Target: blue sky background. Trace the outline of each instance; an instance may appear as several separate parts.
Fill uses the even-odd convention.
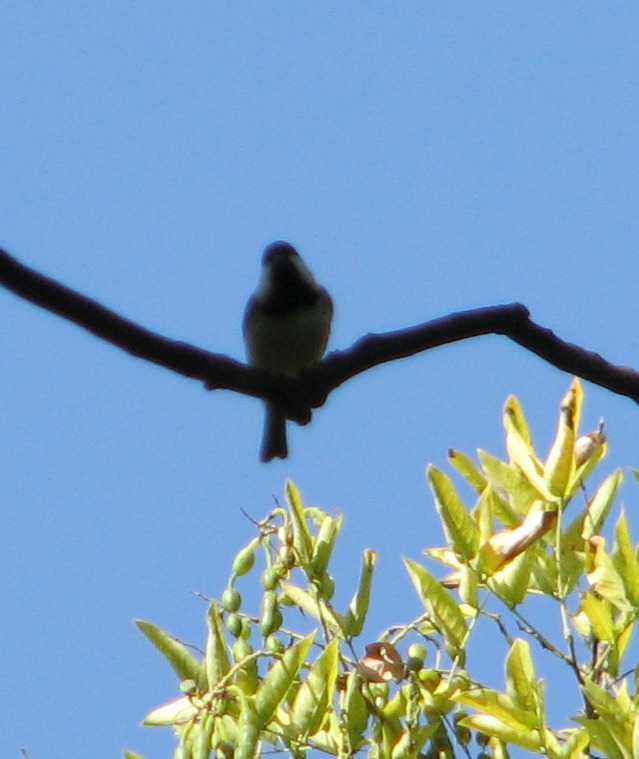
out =
[[[214,351],[244,357],[240,326],[244,305],[257,280],[261,249],[274,238],[292,241],[335,298],[333,348],[345,348],[365,332],[397,329],[457,310],[518,300],[529,306],[536,321],[616,362],[638,367],[639,111],[637,104],[639,6],[631,4],[447,3],[29,3],[6,1],[0,11],[0,243],[21,260],[151,329]],[[421,611],[399,560],[443,540],[423,473],[427,461],[445,468],[448,447],[503,453],[501,406],[512,392],[524,402],[543,452],[552,440],[558,404],[571,378],[502,338],[487,337],[441,349],[361,375],[334,394],[309,427],[290,430],[291,459],[265,466],[256,459],[263,415],[259,402],[230,393],[206,393],[200,385],[128,356],[64,321],[0,290],[2,536],[0,540],[0,756],[10,759],[26,746],[32,759],[72,756],[114,757],[126,746],[152,759],[172,755],[172,733],[139,728],[146,711],[178,694],[173,674],[132,624],[135,617],[149,619],[190,641],[203,642],[205,605],[190,593],[221,594],[233,555],[254,533],[239,508],[263,517],[291,476],[311,502],[347,515],[335,576],[345,598],[351,595],[363,548],[376,547],[381,554],[369,639],[391,623],[406,621]],[[586,428],[605,417],[612,446],[605,470],[639,462],[638,409],[632,402],[587,385]],[[484,657],[485,672],[501,687],[503,651]],[[628,480],[622,495],[633,512],[638,487]],[[567,697],[552,691],[557,716]]]

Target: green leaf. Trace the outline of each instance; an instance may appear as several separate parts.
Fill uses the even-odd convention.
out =
[[[325,650],[312,667],[296,693],[291,712],[291,723],[301,737],[312,736],[320,729],[324,721],[326,714],[335,694],[335,685],[338,673],[339,640],[335,639],[328,644]]]
[[[590,538],[590,558],[592,567],[587,573],[587,579],[597,594],[614,605],[618,609],[622,611],[632,611],[632,607],[627,598],[622,580],[614,565],[611,557],[606,551],[604,538],[600,536]]]
[[[512,645],[506,659],[506,671],[507,693],[516,707],[539,716],[540,712],[539,694],[537,688],[538,680],[528,642],[517,638]]]
[[[584,750],[587,746],[590,740],[588,732],[585,728],[581,728],[574,731],[566,741],[562,744],[558,759],[584,759]]]
[[[189,723],[198,713],[198,708],[193,705],[191,698],[187,696],[184,696],[154,709],[146,716],[143,722],[143,726],[171,726]]]
[[[260,727],[265,726],[271,719],[276,710],[287,694],[299,671],[302,666],[315,637],[315,631],[290,648],[288,648],[279,661],[274,664],[260,684],[255,694],[255,709],[259,719]]]
[[[366,549],[363,554],[359,585],[357,590],[349,606],[349,608],[343,620],[343,630],[346,635],[351,637],[359,635],[363,628],[370,603],[370,597],[374,570],[377,558],[377,553],[371,549]]]
[[[479,577],[476,569],[467,565],[463,565],[460,570],[460,579],[458,591],[462,601],[474,609],[478,609],[480,605],[479,596]]]
[[[345,624],[344,617],[327,604],[324,600],[315,598],[311,593],[288,581],[280,580],[280,589],[290,600],[302,610],[326,625],[334,633],[341,636],[345,636],[345,632],[344,628]]]
[[[391,759],[413,759],[419,755],[424,745],[440,728],[439,722],[435,722],[425,725],[421,725],[414,729],[405,731],[394,746],[391,755]]]
[[[550,490],[545,479],[542,466],[530,442],[526,441],[522,436],[516,424],[510,398],[504,410],[504,426],[506,430],[506,448],[510,458],[521,471],[530,484],[544,500],[550,503],[557,503],[558,499]]]
[[[613,557],[616,568],[622,580],[628,599],[635,608],[639,608],[639,563],[632,543],[627,520],[625,513],[622,511],[616,527],[616,534],[617,550]]]
[[[457,703],[473,708],[494,719],[499,721],[513,730],[534,730],[539,738],[540,721],[536,711],[530,711],[517,707],[511,698],[506,695],[487,688],[474,688],[456,695],[454,699]]]
[[[583,542],[601,531],[601,527],[606,519],[615,500],[620,486],[623,480],[623,473],[620,469],[606,478],[590,501],[586,510],[576,518],[562,536],[561,545],[567,551],[581,549]]]
[[[607,756],[622,759],[636,759],[632,752],[633,736],[633,723],[635,715],[635,710],[627,697],[623,699],[623,693],[619,694],[621,698],[613,696],[600,686],[591,681],[585,681],[583,689],[587,699],[598,717],[597,721],[577,717],[576,721],[586,726],[595,737],[595,744],[604,749]]]
[[[217,604],[214,602],[210,605],[207,617],[208,635],[205,660],[205,664],[208,686],[212,690],[228,672],[230,668],[230,663],[227,644],[225,638],[222,623],[220,610]]]
[[[430,465],[427,469],[427,475],[435,500],[436,507],[444,525],[448,540],[455,552],[465,560],[471,560],[476,556],[480,540],[479,529],[458,495],[452,482],[443,472]]]
[[[611,733],[607,725],[598,719],[590,719],[575,717],[575,721],[583,725],[587,730],[591,738],[591,746],[596,748],[602,751],[607,759],[633,759],[632,755],[623,751],[618,745],[617,741]]]
[[[622,663],[625,656],[635,628],[634,614],[632,615],[624,615],[621,622],[617,622],[615,626],[615,636],[614,645],[611,650],[608,669],[611,675],[617,677],[622,668]]]
[[[524,726],[512,727],[487,714],[476,714],[462,719],[459,724],[498,739],[507,744],[512,744],[535,753],[540,753],[543,745],[539,731]]]
[[[512,527],[519,523],[521,515],[527,513],[531,503],[539,498],[537,491],[531,486],[520,470],[482,450],[478,450],[479,458],[491,484],[509,496],[516,509],[504,501],[500,501],[501,513],[496,513],[501,519],[506,527]]]
[[[339,755],[340,747],[343,744],[341,727],[335,714],[329,711],[328,716],[328,727],[315,733],[312,740],[313,746],[316,750],[313,754],[314,755],[319,751],[335,756]],[[310,757],[310,752],[306,755]]]
[[[425,568],[409,559],[403,559],[409,575],[418,594],[444,636],[455,657],[462,649],[466,642],[467,630],[464,618],[455,600]]]
[[[602,641],[612,642],[614,638],[614,624],[610,604],[600,599],[590,592],[585,592],[582,598],[581,605],[584,612],[587,616],[593,631],[595,638]]]
[[[185,645],[181,643],[164,631],[151,623],[141,620],[136,620],[136,625],[165,657],[181,680],[191,679],[197,683],[200,682],[201,672],[201,665],[197,658],[191,653]]]
[[[311,558],[313,542],[306,517],[304,504],[302,496],[296,485],[289,479],[286,484],[286,495],[288,503],[290,507],[291,519],[293,526],[294,546],[302,560],[303,565],[308,566]]]
[[[578,408],[580,396],[574,385],[562,400],[557,432],[544,467],[544,475],[550,490],[554,495],[562,497],[565,495],[574,470],[575,419],[580,413]]]
[[[487,480],[473,461],[469,456],[462,452],[454,449],[449,449],[448,455],[449,461],[457,470],[469,483],[478,493],[482,493],[487,484]]]
[[[144,759],[141,755],[131,751],[125,750],[123,753],[124,758],[127,759]]]
[[[521,604],[525,599],[530,589],[530,578],[535,559],[539,552],[535,547],[531,546],[495,572],[489,580],[488,584],[495,594],[511,608]]]
[[[519,400],[516,396],[512,395],[507,400],[505,406],[505,412],[508,416],[511,424],[530,450],[534,449],[532,436],[525,413]]]
[[[351,753],[359,748],[362,737],[367,725],[369,717],[369,708],[362,694],[361,685],[361,678],[357,670],[353,670],[347,675],[346,686],[343,693],[342,714],[343,712]]]

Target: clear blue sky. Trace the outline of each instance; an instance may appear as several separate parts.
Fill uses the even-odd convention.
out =
[[[363,333],[400,328],[460,309],[519,300],[560,336],[639,368],[637,283],[639,279],[639,109],[637,105],[639,6],[633,4],[481,3],[27,3],[11,0],[0,9],[0,244],[22,260],[159,333],[242,358],[241,317],[246,299],[256,284],[261,249],[274,238],[292,241],[333,296],[337,308],[331,347],[344,349]],[[501,338],[481,338],[369,372],[336,392],[309,427],[290,431],[291,459],[264,467],[256,458],[263,415],[259,402],[229,393],[208,393],[198,384],[130,357],[73,326],[0,290],[2,538],[0,544],[0,757],[17,757],[23,745],[34,759],[87,756],[108,759],[127,746],[152,759],[169,756],[174,744],[170,731],[143,730],[137,725],[149,709],[177,694],[173,674],[131,623],[136,616],[151,620],[190,641],[203,642],[205,605],[189,593],[221,594],[232,556],[254,533],[239,508],[263,517],[291,476],[311,502],[347,515],[336,580],[350,596],[363,547],[377,547],[381,556],[369,636],[420,611],[399,559],[443,540],[423,474],[427,461],[445,468],[447,448],[503,450],[501,407],[511,392],[524,401],[543,451],[551,441],[558,404],[571,378]],[[586,428],[605,416],[613,447],[606,469],[639,462],[639,409],[631,402],[587,385]],[[638,488],[628,481],[623,496],[632,511]]]

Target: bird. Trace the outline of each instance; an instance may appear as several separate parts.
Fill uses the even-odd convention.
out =
[[[249,361],[254,366],[276,375],[295,377],[320,360],[324,354],[329,338],[333,313],[332,299],[325,288],[320,286],[294,247],[287,242],[277,241],[267,246],[263,252],[261,277],[256,290],[249,300],[245,310],[242,329]],[[272,403],[267,402],[260,454],[261,461],[266,463],[275,458],[287,458],[286,416]]]

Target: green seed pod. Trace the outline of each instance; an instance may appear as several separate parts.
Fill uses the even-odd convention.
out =
[[[407,652],[408,658],[419,659],[423,662],[427,659],[427,649],[425,645],[418,643],[414,643],[409,646]]]
[[[239,741],[234,755],[236,759],[253,759],[260,754],[258,747],[260,732],[260,721],[253,700],[245,697],[242,701],[242,708],[238,724],[239,730]]]
[[[242,660],[248,656],[253,652],[253,647],[246,641],[240,638],[235,643],[232,648],[233,658],[236,663]]]
[[[222,596],[222,605],[225,610],[229,612],[236,612],[241,607],[242,597],[238,590],[232,587],[228,587],[224,592]]]
[[[262,573],[262,584],[265,590],[270,591],[274,591],[277,587],[281,574],[282,565],[275,565],[268,568]]]
[[[250,639],[252,632],[252,622],[248,617],[244,617],[242,621],[242,627],[241,638],[246,641]]]
[[[243,628],[243,622],[241,617],[237,613],[233,613],[228,615],[226,619],[226,626],[228,630],[234,637],[238,638],[241,636]]]
[[[255,692],[259,683],[257,661],[252,659],[239,669],[235,677],[235,683],[244,693],[251,694]],[[248,642],[240,638],[236,642],[233,647],[233,657],[235,662],[238,663],[254,652],[253,648]]]
[[[407,672],[418,672],[422,669],[424,664],[423,660],[418,658],[410,657],[406,661],[405,666]]]
[[[271,634],[266,638],[265,645],[266,649],[270,652],[279,654],[284,652],[285,648],[284,644],[275,634]]]
[[[260,623],[262,634],[266,637],[278,629],[282,623],[282,615],[278,607],[277,596],[274,592],[267,592],[264,596]]]
[[[181,681],[180,685],[180,689],[184,694],[188,695],[192,695],[196,693],[197,689],[197,685],[194,680],[189,678]]]
[[[237,577],[245,575],[253,568],[255,560],[255,551],[259,543],[259,538],[254,538],[251,542],[236,555],[232,567],[233,575]]]

